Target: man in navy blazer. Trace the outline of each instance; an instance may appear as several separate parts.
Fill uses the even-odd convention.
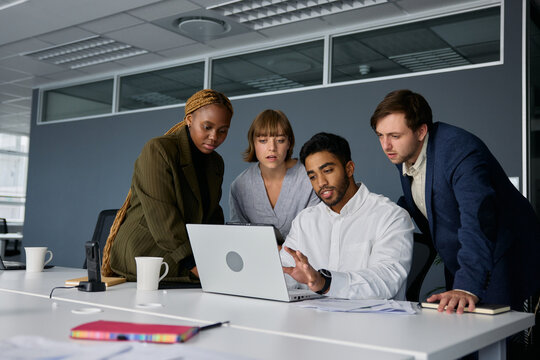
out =
[[[540,288],[540,223],[531,205],[512,184],[500,165],[483,142],[476,136],[460,128],[440,122],[432,123],[432,109],[422,96],[409,90],[398,90],[389,93],[377,107],[371,119],[371,125],[379,138],[383,151],[398,168],[404,195],[397,203],[408,210],[422,233],[430,236],[436,249],[444,262],[447,291],[427,298],[429,302],[440,301],[439,311],[453,312],[462,313],[465,306],[473,308],[479,300],[485,303],[508,304],[518,310],[527,297],[537,294]]]

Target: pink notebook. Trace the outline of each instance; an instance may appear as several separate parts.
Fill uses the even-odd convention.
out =
[[[115,341],[134,341],[158,343],[177,343],[186,341],[198,333],[201,328],[194,326],[182,326],[154,324],[145,324],[125,322],[119,322],[100,320],[80,325],[71,329],[71,338],[78,339]]]

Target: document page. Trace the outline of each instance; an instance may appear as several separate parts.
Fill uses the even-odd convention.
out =
[[[341,312],[383,313],[404,314],[416,314],[415,305],[407,301],[383,300],[355,300],[331,298],[325,298],[301,301],[297,306],[308,308],[315,308],[322,311]]]

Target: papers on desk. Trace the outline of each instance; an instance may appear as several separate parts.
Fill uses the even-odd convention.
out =
[[[164,345],[133,342],[109,343],[96,342],[88,343],[81,343],[56,341],[37,336],[16,336],[6,339],[0,340],[0,355],[2,359],[22,359],[43,360],[47,359],[78,360],[95,360],[99,359],[118,360],[171,360],[186,359],[203,360],[220,359],[225,360],[242,359],[237,354],[233,355],[191,347],[181,344]]]
[[[373,313],[385,313],[409,315],[417,313],[411,302],[406,301],[384,300],[354,300],[330,298],[320,298],[322,299],[306,300],[301,302],[296,305],[306,308],[313,308],[324,311],[337,312]]]

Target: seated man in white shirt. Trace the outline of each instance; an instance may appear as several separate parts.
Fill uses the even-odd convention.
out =
[[[322,201],[318,205],[304,209],[293,221],[291,228],[281,251],[283,270],[299,283],[306,284],[312,291],[332,297],[355,299],[405,299],[406,279],[411,266],[413,243],[413,224],[407,212],[385,197],[370,192],[363,183],[355,183],[353,176],[355,165],[352,160],[349,144],[344,138],[333,134],[320,133],[313,136],[301,149],[300,160],[304,165],[315,192]]]

